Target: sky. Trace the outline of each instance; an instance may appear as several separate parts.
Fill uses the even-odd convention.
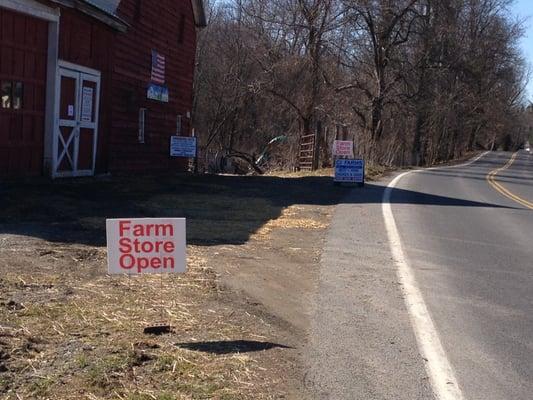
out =
[[[533,0],[516,0],[514,7],[514,11],[517,16],[522,18],[525,17],[530,17],[526,22],[526,37],[523,38],[521,43],[525,58],[533,67]],[[533,102],[533,76],[528,87],[528,98]]]

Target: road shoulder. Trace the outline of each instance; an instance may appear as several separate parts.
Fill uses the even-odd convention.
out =
[[[308,373],[307,386],[317,399],[429,399],[433,397],[424,366],[424,361],[419,354],[415,338],[403,300],[389,246],[381,211],[381,200],[386,180],[369,185],[362,189],[354,189],[336,209],[326,240],[326,244],[321,259],[319,281],[314,306],[314,316],[311,326],[309,345],[306,355]]]

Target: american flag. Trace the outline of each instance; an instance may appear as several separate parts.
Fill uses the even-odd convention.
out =
[[[152,51],[152,61],[151,82],[158,84],[165,84],[165,56],[162,55],[153,50]]]

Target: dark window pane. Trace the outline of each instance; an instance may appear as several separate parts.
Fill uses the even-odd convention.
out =
[[[183,44],[184,40],[184,36],[185,24],[186,20],[184,19],[186,18],[184,14],[181,14],[180,18],[179,29],[178,42],[179,44]]]
[[[11,108],[12,106],[12,82],[8,82],[4,81],[2,83],[1,81],[0,93],[1,107],[4,108]]]
[[[21,109],[23,104],[23,83],[21,82],[16,82],[14,83],[13,92],[13,108],[16,109]]]

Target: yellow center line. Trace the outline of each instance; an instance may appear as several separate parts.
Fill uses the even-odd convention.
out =
[[[506,188],[501,184],[496,181],[496,176],[501,172],[507,169],[512,165],[516,158],[519,152],[515,152],[512,156],[508,162],[502,167],[496,169],[490,172],[486,177],[487,182],[497,191],[501,194],[510,199],[529,209],[533,209],[533,203],[513,193]]]

